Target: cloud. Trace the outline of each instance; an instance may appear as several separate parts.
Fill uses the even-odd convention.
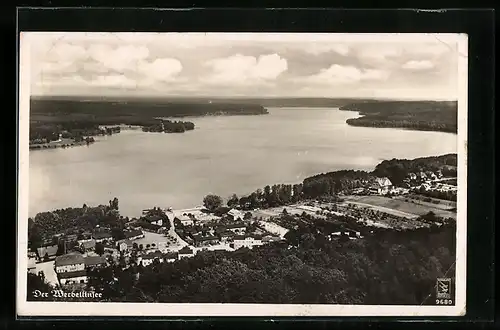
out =
[[[308,53],[315,55],[319,55],[325,53],[332,52],[332,51],[337,53],[343,56],[346,56],[349,52],[350,50],[348,46],[343,44],[318,44],[316,43],[309,46],[305,47],[305,51]]]
[[[288,64],[286,59],[282,58],[277,54],[262,55],[258,57],[237,54],[224,58],[218,58],[207,61],[204,65],[211,68],[213,73],[203,80],[206,82],[218,84],[247,83],[252,83],[260,81],[266,81],[273,80],[288,69]]]
[[[326,69],[323,69],[318,73],[314,75],[303,78],[299,78],[299,81],[309,83],[328,85],[349,84],[357,83],[363,81],[374,81],[387,79],[389,73],[383,70],[369,69],[364,70],[353,66],[346,66],[335,64]]]
[[[91,80],[88,84],[93,86],[100,87],[124,88],[130,88],[137,87],[137,82],[131,79],[130,79],[123,75],[105,75],[101,76],[98,76],[97,79]]]
[[[400,48],[384,46],[385,45],[379,45],[377,46],[372,46],[364,47],[358,52],[358,56],[362,59],[370,61],[376,61],[374,62],[384,61],[389,59],[396,58],[402,55],[402,51]]]
[[[430,61],[428,60],[411,60],[409,61],[408,61],[402,65],[402,68],[406,70],[419,71],[423,71],[433,69],[435,65]]]
[[[151,62],[143,61],[138,64],[137,68],[137,72],[148,78],[160,81],[171,81],[182,71],[183,67],[180,61],[176,59],[168,58],[161,58],[155,60]]]
[[[149,49],[144,46],[138,46],[130,45],[113,48],[107,45],[91,45],[88,50],[89,56],[98,62],[102,63],[106,67],[113,70],[120,71],[136,66],[139,62],[148,58],[149,56]]]

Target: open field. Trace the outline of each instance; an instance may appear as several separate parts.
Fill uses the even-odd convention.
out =
[[[393,197],[393,199],[398,199],[403,201],[407,200],[411,203],[412,201],[417,204],[431,208],[435,209],[440,210],[448,211],[453,208],[456,208],[456,202],[438,199],[425,196],[411,195],[406,196],[401,196]],[[431,202],[425,201],[423,200],[427,200],[430,198]]]
[[[426,214],[430,211],[434,212],[435,214],[439,216],[456,218],[456,213],[427,205],[408,202],[404,202],[404,198],[391,198],[380,196],[350,196],[345,199],[349,202],[357,204],[370,206],[374,207],[380,211],[388,213],[392,210],[392,214],[412,218]]]

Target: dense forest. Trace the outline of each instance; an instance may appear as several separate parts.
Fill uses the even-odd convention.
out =
[[[373,101],[367,102],[353,103],[340,107],[340,110],[357,111],[363,117],[348,119],[347,124],[355,126],[406,128],[414,130],[440,131],[444,132],[457,133],[457,126],[458,106],[456,101]]]
[[[185,121],[179,121],[161,120],[157,120],[154,124],[150,125],[144,125],[142,128],[143,131],[148,132],[155,132],[176,133],[182,133],[189,130],[194,130],[195,126],[194,123]]]
[[[128,117],[142,117],[146,118],[199,116],[223,114],[232,115],[251,115],[266,114],[267,110],[262,106],[257,104],[224,102],[224,100],[213,102],[202,102],[194,100],[158,99],[137,99],[119,100],[100,98],[85,100],[66,98],[32,98],[30,104],[30,110],[31,116],[35,118],[40,115],[44,116],[49,115],[81,117],[94,117],[111,120],[115,120],[115,124],[119,124],[122,119]]]
[[[274,243],[250,249],[243,248],[234,252],[218,251],[199,252],[195,257],[182,259],[173,263],[154,263],[149,267],[133,266],[123,270],[118,264],[90,272],[89,286],[102,293],[106,301],[184,303],[236,303],[381,304],[398,304],[419,305],[434,304],[436,277],[455,277],[455,240],[456,230],[454,222],[440,226],[400,232],[380,230],[362,239],[353,240],[339,239],[330,240],[317,228],[300,228],[293,233],[293,242]],[[28,279],[28,292],[46,285],[33,274]]]
[[[398,185],[402,183],[403,179],[410,173],[414,173],[430,171],[435,172],[440,170],[445,177],[457,177],[457,160],[458,162],[457,154],[446,154],[446,155],[427,157],[423,157],[410,160],[406,159],[397,159],[385,160],[378,164],[372,174],[379,177],[388,177],[394,185]]]
[[[413,173],[429,171],[435,172],[440,170],[444,176],[457,177],[457,154],[446,154],[446,155],[418,158],[410,160],[406,159],[399,159],[385,160],[378,164],[372,172],[352,170],[343,170],[319,174],[306,178],[299,184],[279,184],[269,185],[250,194],[239,198],[235,195],[231,196],[226,204],[230,207],[239,207],[245,210],[281,206],[304,200],[317,199],[334,199],[340,192],[347,193],[351,190],[358,188],[365,187],[377,177],[388,177],[394,185],[399,186],[409,173]],[[452,200],[456,200],[456,194],[435,192],[428,196]]]
[[[81,208],[74,208],[74,207],[39,213],[33,218],[28,218],[28,235],[29,247],[33,250],[42,245],[43,241],[47,239],[51,239],[53,235],[61,233],[71,233],[89,231],[93,231],[98,224],[102,228],[107,228],[111,229],[112,233],[117,233],[116,236],[121,236],[118,232],[123,230],[125,222],[129,219],[120,217],[118,209],[118,199],[114,198],[113,200],[109,201],[109,205],[102,205],[95,207],[90,207],[84,204]]]

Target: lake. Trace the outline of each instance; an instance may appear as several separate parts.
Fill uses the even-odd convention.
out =
[[[124,130],[118,134],[102,138],[92,145],[72,148],[30,151],[29,217],[39,212],[68,207],[80,207],[85,203],[89,205],[107,204],[110,199],[117,197],[121,214],[125,216],[139,216],[143,209],[155,206],[181,208],[201,205],[204,196],[209,193],[215,193],[227,199],[232,193],[243,194],[249,193],[268,184],[301,182],[305,177],[324,172],[346,169],[372,170],[381,160],[396,158],[413,158],[457,152],[457,134],[385,128],[352,127],[346,124],[346,119],[356,117],[358,113],[324,108],[269,108],[269,115],[247,116],[195,117],[186,119],[195,123],[197,129],[181,134],[147,133],[137,130]]]

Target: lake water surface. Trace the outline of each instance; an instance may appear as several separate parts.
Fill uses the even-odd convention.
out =
[[[197,129],[181,134],[147,133],[137,130],[124,130],[119,134],[103,138],[93,145],[63,149],[41,150],[30,151],[29,215],[64,207],[79,207],[84,203],[90,205],[107,204],[110,199],[118,197],[121,215],[138,216],[142,210],[153,206],[183,208],[200,205],[204,196],[209,193],[215,193],[227,199],[232,193],[243,194],[249,193],[268,184],[301,182],[305,177],[319,173],[343,169],[357,169],[372,170],[376,164],[385,159],[431,156],[457,152],[457,135],[447,133],[347,126],[345,122],[348,118],[357,117],[357,113],[323,108],[270,108],[270,115],[252,116],[232,116],[191,118]]]

